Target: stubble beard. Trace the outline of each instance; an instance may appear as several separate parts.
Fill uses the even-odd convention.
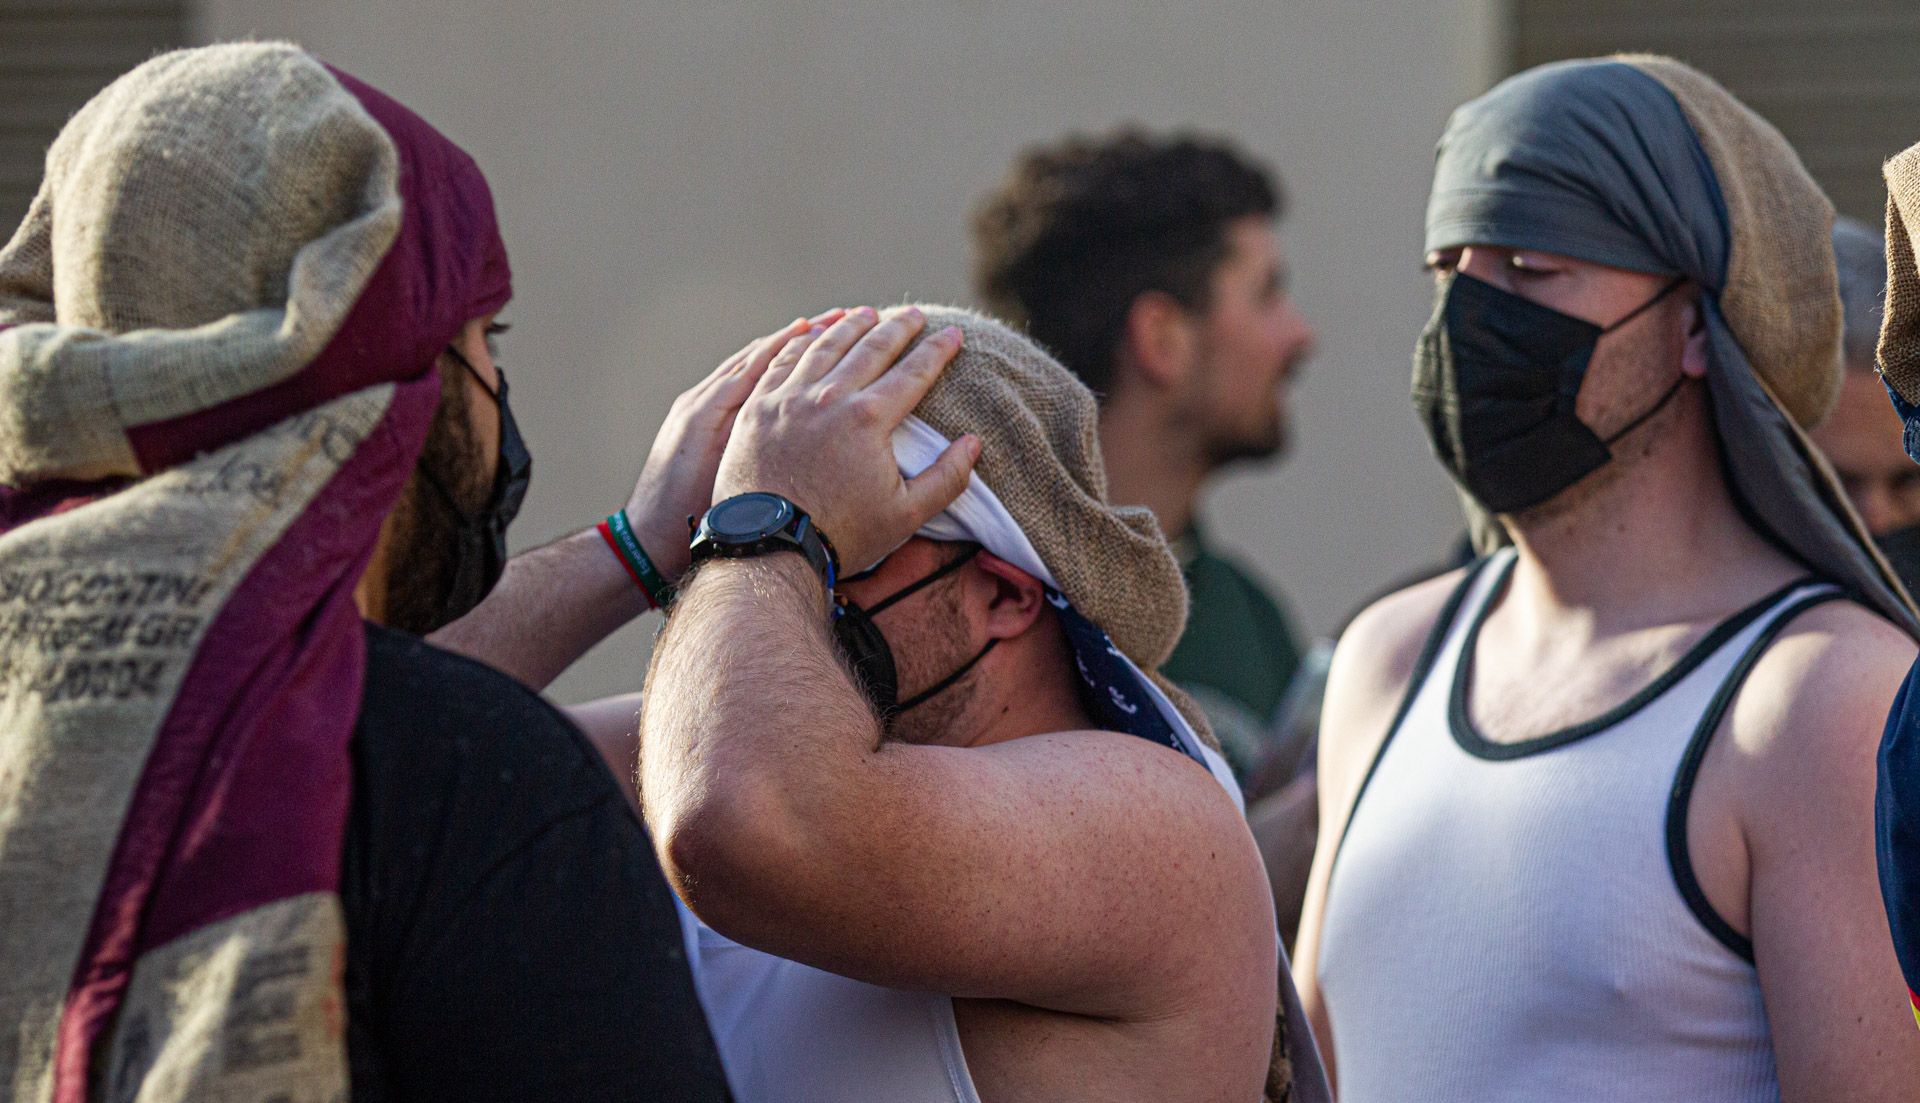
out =
[[[901,695],[908,698],[947,677],[973,656],[959,643],[963,621],[949,580],[943,580],[930,595],[928,614],[912,623],[897,640],[889,638],[898,662],[901,655],[917,657],[902,670]],[[971,742],[971,716],[981,670],[977,665],[957,682],[913,708],[892,717],[886,727],[885,739],[906,744],[960,746]],[[920,656],[939,656],[921,662]]]
[[[470,423],[469,399],[463,380],[443,371],[444,386],[420,458],[394,509],[394,555],[389,577],[384,620],[388,627],[423,636],[438,629],[457,566],[454,545],[460,521],[444,498],[427,481],[427,473],[438,479],[464,508],[478,510],[486,494],[475,474],[484,467],[476,459],[477,444]]]
[[[1256,434],[1229,435],[1217,434],[1207,441],[1204,452],[1210,469],[1217,469],[1243,462],[1254,463],[1276,460],[1285,456],[1291,448],[1291,434],[1284,415],[1278,410],[1277,403],[1272,421]]]

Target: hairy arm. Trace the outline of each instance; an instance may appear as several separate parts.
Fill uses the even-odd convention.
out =
[[[1250,835],[1229,797],[1200,766],[1164,748],[1114,733],[1062,733],[975,749],[889,743],[832,647],[821,586],[798,555],[775,555],[757,561],[708,563],[687,587],[656,652],[642,722],[642,803],[664,866],[689,906],[718,931],[764,951],[877,984],[1023,1002],[1056,1010],[1133,1020],[1164,1011],[1173,993],[1250,989],[1244,998],[1271,1011],[1276,960],[1270,899]]]
[[[1916,653],[1906,636],[1858,606],[1836,604],[1813,609],[1798,619],[1757,664],[1733,715],[1734,745],[1755,782],[1744,790],[1742,824],[1751,857],[1749,922],[1784,1098],[1795,1103],[1869,1103],[1910,1099],[1920,1079],[1920,1032],[1915,1031],[1878,887],[1873,816],[1876,750],[1890,704]]]
[[[1334,1038],[1318,975],[1320,945],[1334,858],[1367,773],[1384,740],[1408,686],[1422,648],[1446,600],[1460,582],[1464,572],[1453,571],[1382,599],[1358,615],[1340,638],[1330,669],[1320,728],[1318,770],[1320,826],[1293,959],[1296,985],[1317,1039],[1330,1081],[1335,1075]]]

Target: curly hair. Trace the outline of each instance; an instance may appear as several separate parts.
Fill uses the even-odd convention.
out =
[[[1222,139],[1184,132],[1158,136],[1128,126],[1101,137],[1077,135],[1023,152],[1001,184],[978,204],[973,219],[976,291],[988,310],[1025,331],[1053,354],[1104,400],[1110,390],[1115,359],[1131,305],[1140,294],[1159,290],[1193,311],[1208,307],[1211,277],[1229,253],[1229,224],[1249,216],[1279,218],[1284,200],[1271,171]]]

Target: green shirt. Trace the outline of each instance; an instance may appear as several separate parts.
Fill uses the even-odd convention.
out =
[[[1175,544],[1190,592],[1190,610],[1185,632],[1161,672],[1195,696],[1207,714],[1236,773],[1243,776],[1256,748],[1247,742],[1263,740],[1302,657],[1297,637],[1288,614],[1248,573],[1229,560],[1214,554],[1197,528]]]

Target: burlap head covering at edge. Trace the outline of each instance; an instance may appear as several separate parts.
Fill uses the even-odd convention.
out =
[[[1920,268],[1915,267],[1920,253],[1920,144],[1916,144],[1886,162],[1883,171],[1888,191],[1885,238],[1887,269],[1886,304],[1877,353],[1879,370],[1886,382],[1910,404],[1920,404]]]
[[[1852,561],[1850,572],[1809,548],[1802,552],[1816,565],[1831,570],[1861,598],[1911,634],[1920,632],[1914,601],[1859,517],[1825,455],[1806,434],[1830,414],[1844,380],[1843,316],[1831,237],[1835,210],[1780,131],[1701,72],[1667,57],[1623,54],[1619,59],[1651,75],[1673,93],[1707,153],[1728,212],[1730,255],[1719,305],[1766,399],[1789,416],[1790,445],[1806,468],[1807,486],[1847,545],[1830,550]]]
[[[401,219],[392,146],[321,65],[291,46],[225,46],[165,54],[111,85],[76,114],[49,151],[45,182],[13,240],[0,255],[0,323],[58,323],[58,328],[17,330],[19,368],[0,374],[0,481],[17,484],[43,479],[138,474],[143,465],[123,429],[197,412],[282,380],[310,362],[333,334],[397,232]],[[226,94],[194,100],[201,134],[225,134],[222,152],[236,159],[220,166],[168,117],[130,128],[124,120],[152,115],[159,88],[185,99],[197,83],[213,86],[222,70],[247,74],[222,85]],[[155,279],[156,257],[171,271],[197,271],[194,281]],[[155,371],[154,364],[191,364],[192,371]],[[217,188],[193,179],[219,171]],[[167,204],[182,195],[199,201]]]

